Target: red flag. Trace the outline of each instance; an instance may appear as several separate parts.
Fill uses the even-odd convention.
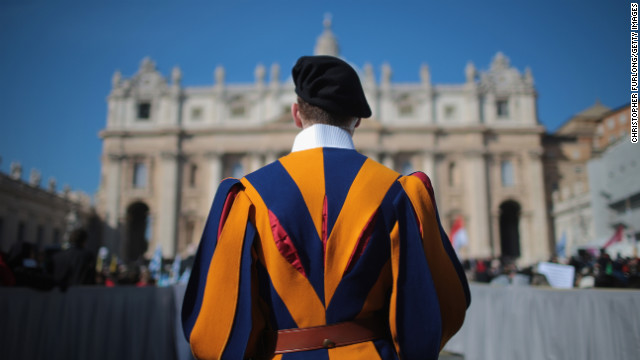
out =
[[[452,227],[451,232],[450,240],[454,248],[454,249],[458,249],[468,243],[468,238],[467,233],[464,227],[464,224],[462,216],[458,215]]]
[[[615,234],[611,237],[603,247],[604,248],[606,248],[611,245],[618,242],[621,242],[623,237],[623,231],[624,229],[622,225],[619,225],[616,230]]]

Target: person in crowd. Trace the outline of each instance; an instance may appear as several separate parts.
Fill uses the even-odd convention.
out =
[[[6,257],[4,253],[0,251],[0,286],[11,286],[15,285],[15,277],[8,263],[5,259]]]
[[[38,248],[35,244],[23,241],[18,241],[11,247],[8,264],[15,278],[15,286],[22,286],[34,288],[40,290],[49,290],[53,288],[54,282],[50,274],[45,271],[38,255]]]
[[[95,255],[85,248],[88,237],[87,231],[81,228],[71,232],[69,239],[69,248],[58,253],[53,258],[53,275],[55,284],[65,291],[69,286],[80,285],[89,285],[95,283]]]

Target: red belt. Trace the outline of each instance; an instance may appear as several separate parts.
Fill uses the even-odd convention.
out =
[[[369,341],[388,336],[388,330],[379,319],[373,318],[360,319],[328,325],[304,328],[283,329],[278,331],[275,354],[312,350],[324,348],[328,349],[331,348]]]

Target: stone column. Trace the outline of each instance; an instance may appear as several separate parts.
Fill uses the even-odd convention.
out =
[[[178,219],[180,179],[179,174],[179,154],[175,152],[163,152],[161,155],[161,175],[159,188],[162,189],[160,196],[157,226],[158,230],[153,248],[159,245],[162,247],[163,256],[168,257],[173,257],[176,251],[177,235],[177,221]]]
[[[266,153],[265,162],[265,164],[269,164],[277,160],[277,156],[275,152],[271,151],[270,151]]]
[[[209,183],[207,198],[208,196],[208,200],[205,204],[206,210],[204,211],[208,212],[211,205],[216,192],[219,185],[222,180],[222,158],[221,154],[214,152],[210,152],[205,154],[207,160],[209,165],[209,176],[208,185]]]
[[[379,155],[377,152],[371,151],[367,151],[363,153],[363,154],[369,158],[374,161],[379,162]]]
[[[468,252],[469,256],[474,258],[490,256],[489,229],[489,206],[487,188],[487,175],[485,158],[481,152],[470,152],[465,154],[463,161],[463,173],[465,193],[466,200],[469,213],[467,228],[467,232],[469,236]]]
[[[123,190],[122,183],[122,167],[124,156],[113,154],[109,154],[106,164],[106,208],[106,226],[104,229],[104,240],[107,247],[111,252],[119,253],[120,247],[119,235],[120,201],[121,194]],[[60,231],[65,230],[60,228]]]
[[[264,166],[263,160],[263,156],[259,153],[251,153],[250,156],[250,166],[248,173],[255,171]]]
[[[534,225],[535,221],[535,214],[536,210],[526,210],[522,209],[519,221],[519,226],[518,230],[520,235],[520,257],[516,263],[520,266],[526,266],[532,264],[536,260],[535,251],[537,247],[537,230]],[[547,260],[545,257],[538,260]]]
[[[436,177],[435,170],[435,161],[434,154],[431,152],[424,152],[422,156],[422,161],[421,168],[420,170],[427,174],[431,180],[433,186],[435,187],[436,186],[435,181]]]
[[[531,220],[530,233],[528,237],[531,244],[526,244],[524,248],[529,249],[530,254],[522,254],[524,258],[529,258],[529,262],[547,259],[551,253],[548,236],[548,227],[546,214],[543,169],[541,157],[543,151],[539,150],[529,151],[529,156],[525,156],[525,168],[527,172],[528,192],[528,207],[531,212]]]
[[[388,153],[382,155],[382,164],[389,168],[393,170],[395,170],[395,163],[394,154],[390,153]]]
[[[498,257],[502,256],[502,240],[500,230],[500,211],[499,207],[492,210],[491,216],[492,235],[493,233],[492,242],[492,254],[491,252],[492,257]]]

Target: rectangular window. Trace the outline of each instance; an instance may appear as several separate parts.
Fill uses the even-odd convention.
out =
[[[401,104],[399,107],[399,112],[401,116],[409,116],[413,115],[414,111],[413,106],[410,104],[404,103],[406,104]]]
[[[444,107],[444,116],[445,120],[455,120],[456,116],[456,110],[455,106],[451,105],[448,105]]]
[[[458,170],[455,162],[451,162],[449,165],[448,170],[448,178],[449,186],[457,186],[459,182]]]
[[[147,167],[145,163],[141,162],[135,162],[133,170],[133,178],[132,182],[134,188],[145,188],[147,183]]]
[[[402,166],[402,174],[405,175],[409,175],[413,173],[415,171],[412,164],[410,160],[405,160]]]
[[[231,116],[234,117],[244,117],[245,115],[245,108],[243,105],[239,104],[235,104],[231,106]]]
[[[234,163],[232,167],[231,174],[232,177],[239,179],[243,177],[245,173],[244,170],[244,168],[241,162],[239,161],[235,163]]]
[[[239,179],[243,177],[245,174],[243,163],[243,154],[226,154],[223,163],[223,177],[231,177]]]
[[[195,232],[195,223],[193,220],[189,220],[186,222],[185,231],[185,242],[187,246],[197,241],[198,240],[194,238]]]
[[[194,188],[196,187],[197,172],[198,168],[196,164],[191,164],[190,168],[189,169],[189,187]]]
[[[509,187],[514,185],[515,184],[514,177],[514,173],[512,161],[508,160],[503,160],[501,163],[501,177],[502,185],[506,187]]]
[[[142,120],[146,120],[150,119],[150,114],[151,104],[148,102],[142,102],[138,104],[137,109],[137,119]]]
[[[581,153],[579,149],[574,149],[572,152],[572,158],[575,159],[580,159],[581,155]]]
[[[619,124],[624,125],[626,122],[626,115],[624,114],[620,114],[619,119]]]
[[[496,109],[498,118],[505,118],[509,116],[508,105],[508,101],[506,100],[498,100],[496,103]]]
[[[203,116],[203,111],[201,107],[195,107],[191,109],[191,120],[194,121],[198,121],[202,120]]]

